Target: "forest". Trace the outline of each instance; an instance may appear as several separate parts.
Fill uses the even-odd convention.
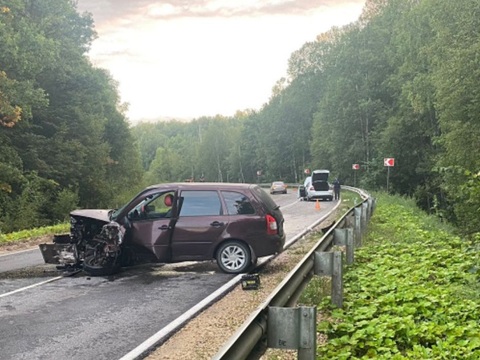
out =
[[[388,173],[389,192],[414,198],[419,207],[457,226],[464,235],[479,234],[480,223],[480,1],[470,0],[367,0],[360,18],[347,26],[328,30],[290,55],[287,75],[273,84],[270,99],[259,109],[239,109],[234,116],[200,117],[189,122],[173,121],[130,125],[126,113],[127,105],[121,103],[116,82],[107,70],[95,67],[88,58],[89,47],[97,35],[91,14],[78,12],[74,0],[0,0],[0,206],[0,233],[63,222],[74,207],[114,208],[120,206],[146,185],[203,178],[207,181],[267,183],[276,179],[291,183],[304,182],[304,169],[328,169],[345,184],[373,191],[386,190]],[[387,170],[383,158],[395,158],[395,165]],[[352,170],[352,164],[360,164],[359,170]]]

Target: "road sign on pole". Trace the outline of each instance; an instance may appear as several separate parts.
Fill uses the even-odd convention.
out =
[[[304,173],[307,175],[311,174],[310,173],[310,169],[306,168],[305,170],[304,168]]]
[[[393,158],[384,158],[384,166],[389,167],[393,167],[395,162],[395,159]]]
[[[359,170],[360,168],[360,164],[352,164],[352,169],[355,170]],[[356,187],[356,171],[354,171],[354,187]]]
[[[384,166],[387,167],[387,194],[389,191],[389,181],[390,171],[390,167],[394,167],[395,159],[393,158],[384,158]]]

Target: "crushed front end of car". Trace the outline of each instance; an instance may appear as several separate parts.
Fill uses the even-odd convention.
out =
[[[58,264],[57,268],[67,270],[79,268],[81,267],[81,261],[77,249],[76,244],[72,243],[71,239],[69,234],[64,234],[60,235],[54,235],[53,243],[48,243],[40,244],[39,248],[42,254],[45,263],[50,264]]]
[[[53,239],[53,243],[47,244],[40,244],[39,247],[45,262],[49,264],[56,264],[58,269],[67,271],[81,269],[92,275],[97,275],[110,274],[119,269],[119,257],[121,253],[121,246],[125,232],[122,226],[115,222],[109,220],[109,210],[77,210],[70,213],[70,234],[55,235]]]

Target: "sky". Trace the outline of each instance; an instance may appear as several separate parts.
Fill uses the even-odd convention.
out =
[[[142,121],[173,119],[183,120],[215,115],[232,116],[237,112],[249,109],[258,110],[269,100],[274,86],[286,74],[290,55],[307,42],[315,40],[316,36],[335,26],[342,26],[357,20],[366,0],[114,0],[77,0],[77,7],[80,12],[86,11],[92,13],[98,37],[93,43],[88,55],[95,66],[107,69],[118,83],[121,101],[128,104],[127,117],[132,124]]]

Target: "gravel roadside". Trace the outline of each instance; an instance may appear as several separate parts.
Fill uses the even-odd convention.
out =
[[[266,299],[288,274],[323,235],[320,228],[324,228],[333,223],[334,216],[332,216],[307,235],[300,239],[287,250],[265,266],[260,273],[260,286],[258,290],[245,290],[239,285],[232,291],[197,316],[159,347],[148,355],[145,359],[150,360],[176,360],[211,359],[237,330]],[[274,359],[278,360],[283,359],[288,360],[297,358],[297,350],[288,350],[268,349],[261,359],[265,360]],[[322,343],[323,339],[317,339],[318,343]]]
[[[256,290],[245,290],[239,285],[221,299],[199,314],[159,347],[151,352],[145,359],[150,360],[176,360],[211,359],[246,320],[267,298],[283,279],[288,274],[323,235],[321,229],[327,227],[333,223],[336,215],[332,215],[311,232],[299,240],[288,249],[266,265],[260,273],[260,287]],[[5,244],[0,244],[0,255],[15,251],[27,250],[37,247],[40,243],[51,242],[52,235],[37,238],[22,242]],[[261,359],[266,360],[274,359],[279,360],[297,359],[297,351],[289,350],[268,349]],[[319,343],[323,340],[318,338]]]

